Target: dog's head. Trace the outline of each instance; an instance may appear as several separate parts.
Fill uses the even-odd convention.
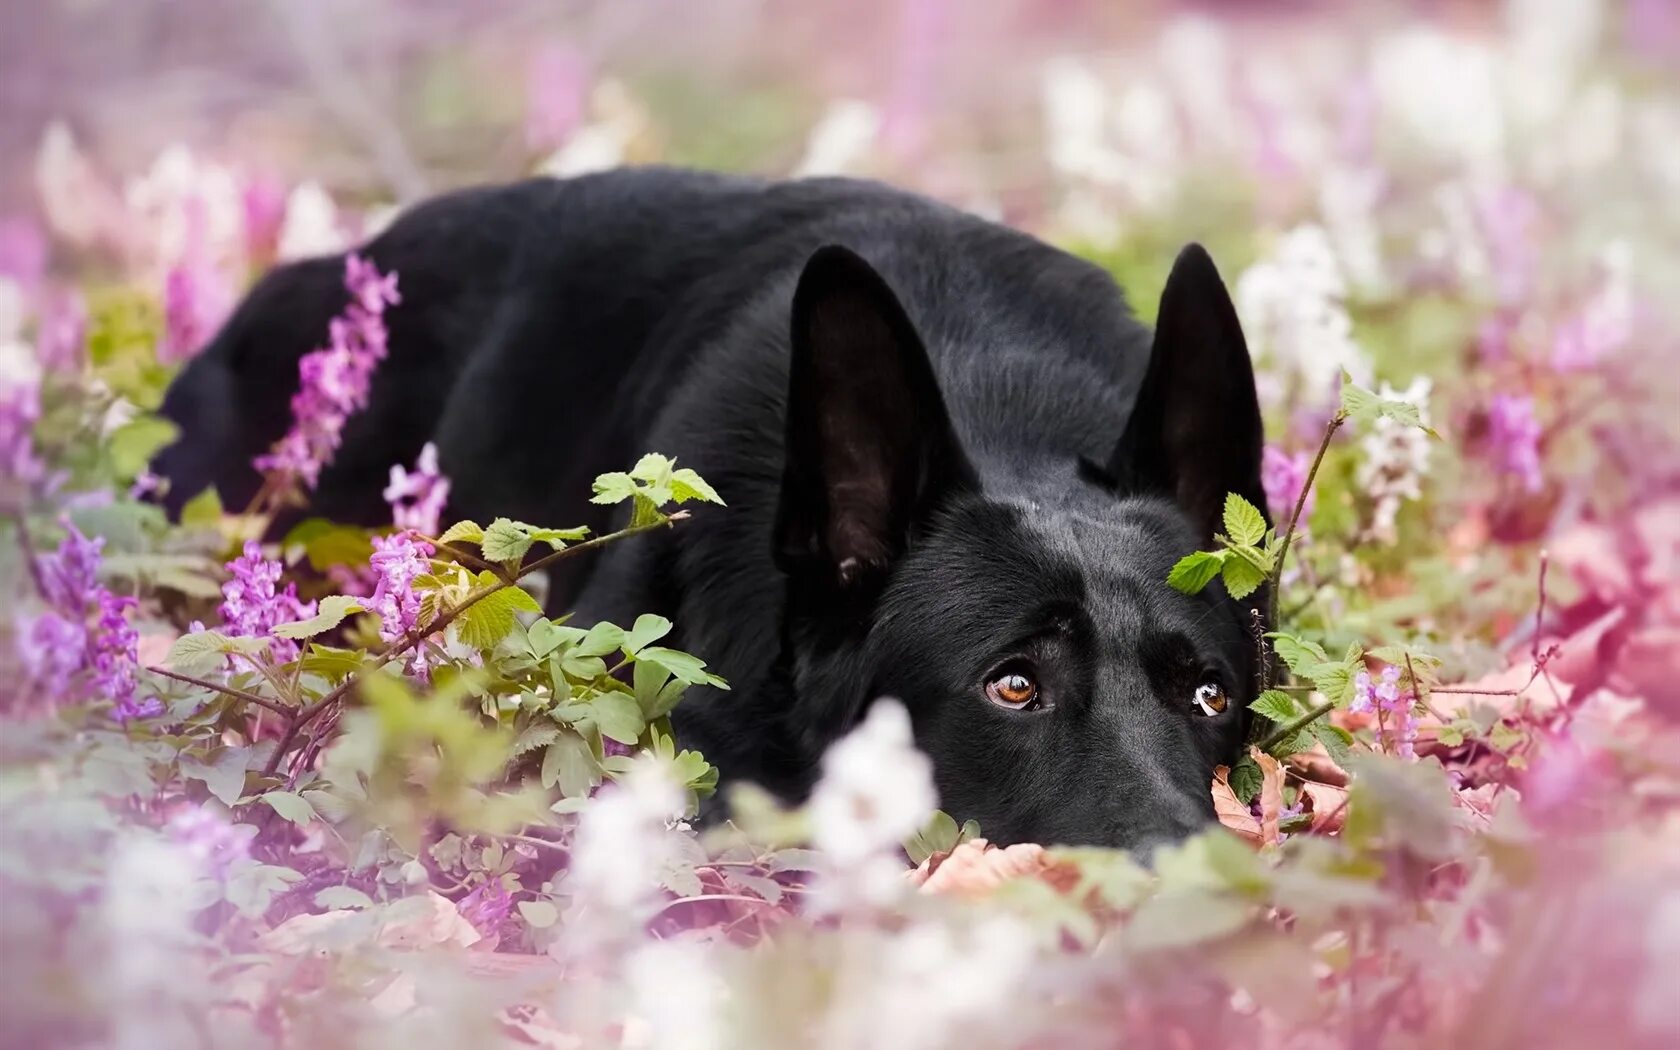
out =
[[[873,696],[899,696],[910,710],[919,746],[932,757],[943,807],[959,819],[976,818],[992,840],[1103,844],[1140,850],[1191,832],[1213,818],[1209,785],[1215,767],[1239,757],[1259,674],[1253,614],[1262,596],[1235,603],[1218,582],[1192,597],[1167,586],[1168,571],[1180,556],[1211,547],[1228,491],[1265,507],[1259,473],[1263,435],[1249,357],[1230,297],[1206,252],[1193,245],[1179,256],[1163,294],[1151,359],[1133,412],[1107,461],[1038,464],[1010,484],[986,485],[959,441],[918,333],[885,281],[849,250],[824,248],[808,263],[795,294],[786,463],[776,527],[777,561],[788,577],[787,650],[795,683],[795,732],[814,748],[844,731]]]

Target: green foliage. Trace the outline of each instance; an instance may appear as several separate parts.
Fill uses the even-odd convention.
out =
[[[950,852],[962,843],[979,837],[980,829],[977,821],[969,820],[959,826],[953,817],[943,811],[935,811],[925,827],[905,841],[903,847],[911,862],[919,865],[934,854]]]

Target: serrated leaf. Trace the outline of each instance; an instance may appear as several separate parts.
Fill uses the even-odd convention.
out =
[[[681,468],[672,472],[670,480],[672,498],[679,504],[696,499],[725,506],[717,492],[694,471],[688,468]]]
[[[589,536],[590,530],[587,526],[582,526],[564,529],[535,527],[526,525],[526,530],[533,541],[545,543],[555,551],[564,550],[569,543],[580,541]]]
[[[1291,722],[1306,712],[1298,701],[1287,693],[1279,690],[1266,690],[1249,706],[1251,710],[1279,724]]]
[[[1250,755],[1243,755],[1231,769],[1228,781],[1237,799],[1245,805],[1249,805],[1258,794],[1263,782],[1263,772]]]
[[[484,531],[480,546],[485,559],[496,562],[510,562],[522,559],[532,544],[529,527],[506,518],[497,518]]]
[[[541,613],[541,607],[531,595],[518,586],[508,586],[487,596],[467,609],[456,621],[461,640],[468,645],[481,650],[492,650],[514,629],[515,614],[519,612]],[[475,589],[491,586],[498,582],[493,574],[487,571],[477,574],[474,579]]]
[[[1228,592],[1233,599],[1240,600],[1254,593],[1266,580],[1266,576],[1260,569],[1241,557],[1231,556],[1224,560],[1221,567],[1221,574]]]
[[[233,653],[252,654],[266,652],[269,642],[261,638],[231,638],[215,631],[204,631],[182,636],[173,643],[167,658],[168,665],[178,673],[199,677],[223,667],[226,656]]]
[[[133,478],[143,471],[159,451],[176,439],[180,431],[176,424],[159,416],[141,415],[113,431],[107,442],[107,450],[113,470],[122,478]]]
[[[664,617],[652,614],[643,614],[638,617],[630,631],[626,633],[622,643],[623,650],[631,655],[636,655],[640,650],[668,634],[672,630],[673,624]]]
[[[261,801],[267,803],[278,815],[296,825],[303,826],[317,816],[312,804],[300,795],[287,791],[269,791],[260,796]]]
[[[656,453],[647,453],[640,458],[630,472],[632,478],[649,486],[668,487],[674,467],[674,461],[663,455]]]
[[[478,544],[482,542],[485,530],[476,522],[469,520],[463,520],[452,525],[438,538],[439,542],[444,544],[459,543],[467,543]]]
[[[1314,738],[1320,742],[1337,766],[1346,769],[1354,738],[1347,730],[1321,720],[1312,724],[1310,730]]]
[[[1187,555],[1179,560],[1169,572],[1167,583],[1176,590],[1188,594],[1197,594],[1220,574],[1221,565],[1227,556],[1225,552],[1209,552],[1201,551]]]
[[[1308,677],[1307,672],[1315,666],[1330,662],[1327,653],[1317,644],[1283,632],[1273,632],[1265,636],[1272,644],[1274,653],[1297,675]]]
[[[295,639],[310,638],[338,626],[348,615],[362,611],[363,607],[358,598],[340,595],[334,595],[321,598],[316,616],[307,619],[278,625],[271,632],[280,637]]]
[[[510,750],[510,758],[515,758],[550,744],[560,736],[561,731],[558,726],[545,719],[527,726],[516,738]]]
[[[634,697],[624,692],[612,691],[597,696],[589,703],[591,719],[602,734],[622,744],[634,745],[645,727],[641,710]]]
[[[530,926],[539,929],[544,929],[554,925],[558,921],[559,913],[555,905],[547,901],[519,901],[518,906],[521,915]]]
[[[592,487],[594,494],[590,502],[598,504],[616,504],[632,497],[638,489],[635,480],[626,472],[613,472],[600,475],[595,479]]]
[[[1267,528],[1263,513],[1251,503],[1236,493],[1227,493],[1223,511],[1223,523],[1227,539],[1235,546],[1256,546],[1265,539]]]

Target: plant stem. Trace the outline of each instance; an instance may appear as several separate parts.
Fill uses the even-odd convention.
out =
[[[1279,610],[1281,581],[1290,548],[1307,500],[1312,491],[1316,476],[1325,457],[1335,434],[1347,419],[1345,411],[1338,411],[1327,423],[1324,435],[1301,489],[1280,542],[1270,580],[1269,619],[1273,631],[1279,629]]]
[[[1335,701],[1328,701],[1291,722],[1281,726],[1276,730],[1262,739],[1257,745],[1263,752],[1281,741],[1288,739],[1335,708]]]
[[[148,671],[163,677],[211,690],[245,702],[255,704],[275,712],[284,718],[290,718],[296,713],[296,709],[267,699],[253,693],[173,671],[160,667],[147,667]]]
[[[689,516],[686,511],[678,511],[656,521],[633,526],[558,550],[521,567],[516,577],[499,579],[496,583],[470,593],[460,602],[425,625],[395,640],[373,655],[381,662],[403,655],[431,636],[444,630],[471,607],[491,596],[517,584],[518,580],[566,558],[654,529],[668,526]],[[339,701],[356,685],[360,675],[351,675],[342,683],[313,703],[295,712],[263,771],[264,776],[275,776],[281,762],[302,729],[330,706]]]

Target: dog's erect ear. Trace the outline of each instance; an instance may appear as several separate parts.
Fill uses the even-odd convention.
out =
[[[1173,498],[1208,540],[1218,530],[1226,494],[1235,491],[1265,513],[1266,505],[1260,473],[1264,438],[1251,360],[1233,303],[1211,258],[1200,245],[1190,244],[1179,254],[1163,291],[1149,366],[1126,430],[1110,462],[1109,472],[1135,488],[1160,492]]]
[[[811,256],[799,280],[792,307],[791,362],[786,427],[786,458],[776,526],[776,558],[784,572],[811,575],[844,585],[875,576],[904,550],[916,526],[945,496],[974,484],[974,475],[952,429],[930,362],[912,323],[888,285],[864,260],[845,248],[828,245]]]

